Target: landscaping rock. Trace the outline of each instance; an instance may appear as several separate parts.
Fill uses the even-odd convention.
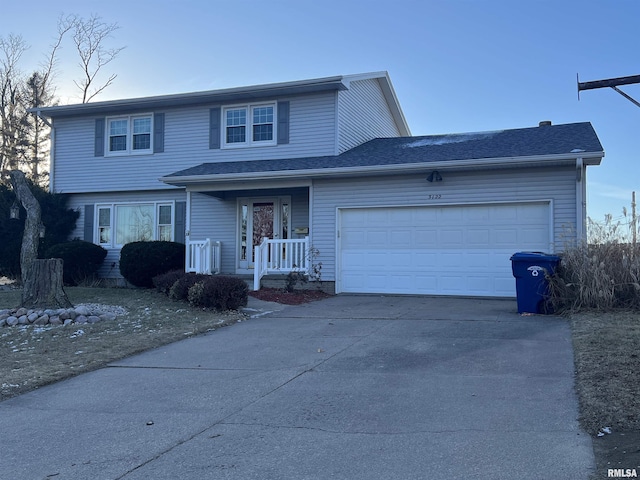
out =
[[[32,324],[40,326],[49,325],[65,325],[95,323],[105,321],[112,321],[116,320],[118,315],[126,315],[128,312],[123,307],[93,304],[88,304],[66,309],[62,308],[56,309],[27,309],[23,307],[14,309],[6,309],[0,310],[0,327],[8,327],[18,325],[28,325]]]

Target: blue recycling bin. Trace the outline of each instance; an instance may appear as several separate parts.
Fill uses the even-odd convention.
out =
[[[560,262],[560,257],[555,255],[546,254],[541,252],[518,252],[511,256],[513,276],[516,280],[517,301],[518,313],[550,313],[546,307],[546,301],[549,297],[549,289],[546,275],[552,276]]]

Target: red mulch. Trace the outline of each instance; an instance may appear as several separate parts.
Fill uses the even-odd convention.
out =
[[[263,288],[257,291],[252,291],[248,294],[260,300],[290,305],[298,305],[330,297],[331,295],[319,290],[299,290],[292,292],[287,292],[281,289],[269,288]]]

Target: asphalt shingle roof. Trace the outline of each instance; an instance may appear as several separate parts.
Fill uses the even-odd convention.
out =
[[[587,122],[557,125],[546,125],[532,128],[512,129],[500,131],[409,137],[380,138],[369,141],[340,155],[336,156],[206,163],[173,173],[167,177],[188,177],[204,175],[255,173],[282,171],[299,171],[332,168],[363,167],[471,160],[562,155],[585,152],[594,153],[603,152],[602,146],[591,124]]]

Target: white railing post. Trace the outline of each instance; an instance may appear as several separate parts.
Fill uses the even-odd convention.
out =
[[[220,273],[221,269],[221,241],[212,241],[208,237],[207,239],[198,241],[187,241],[186,248],[185,271],[203,274],[207,274]]]
[[[221,241],[213,241],[212,244],[212,264],[210,269],[211,273],[216,273],[216,274],[221,272]]]
[[[254,247],[254,291],[260,290],[260,281],[266,272],[268,267],[268,253],[269,239],[265,236],[260,244]]]

